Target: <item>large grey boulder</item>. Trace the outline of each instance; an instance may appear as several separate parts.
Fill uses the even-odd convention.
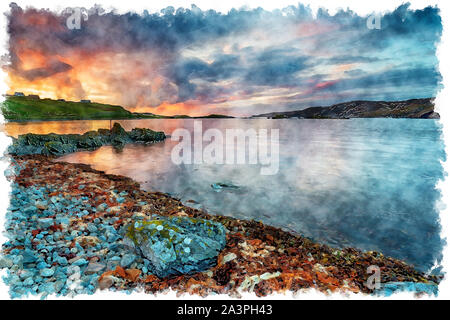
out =
[[[133,249],[139,254],[148,259],[151,263],[157,276],[162,277],[173,275],[192,273],[203,271],[208,269],[216,264],[218,255],[225,246],[226,240],[226,230],[222,224],[210,220],[198,219],[187,217],[161,217],[158,219],[147,221],[140,220],[125,227],[124,243]]]

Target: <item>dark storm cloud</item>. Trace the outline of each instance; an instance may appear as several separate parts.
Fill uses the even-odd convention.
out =
[[[197,58],[193,58],[181,61],[175,64],[172,75],[177,82],[185,81],[190,79],[199,78],[214,82],[219,80],[228,78],[238,71],[239,71],[239,57],[235,55],[220,55],[211,63],[207,63]]]
[[[70,30],[65,27],[66,19],[70,16],[71,12],[58,16],[44,10],[39,11],[39,14],[51,15],[55,20],[55,24],[63,28],[56,30],[48,30],[43,34],[33,34],[31,24],[29,27],[16,23],[17,19],[11,19],[9,30],[11,34],[19,35],[24,34],[41,40],[45,37],[49,37],[68,47],[82,48],[87,50],[104,49],[117,49],[126,48],[131,50],[150,49],[159,49],[165,51],[173,51],[192,43],[206,41],[231,34],[235,32],[242,33],[254,26],[255,21],[261,21],[261,16],[265,11],[261,9],[249,10],[232,10],[225,15],[213,10],[203,11],[193,5],[191,9],[180,8],[176,10],[172,7],[165,8],[159,13],[150,14],[146,11],[142,14],[133,13],[119,14],[112,12],[104,14],[94,13],[89,14],[87,21],[82,21],[83,27],[77,30]],[[19,7],[12,5],[11,17],[19,15],[24,11]],[[45,44],[51,42],[46,40]]]
[[[61,62],[54,62],[45,67],[26,70],[18,70],[19,74],[28,80],[32,81],[36,79],[49,77],[57,73],[64,72],[69,70],[73,67],[68,64]]]
[[[289,54],[287,53],[292,51],[277,49],[264,51],[257,56],[255,60],[247,70],[245,77],[246,81],[252,84],[274,86],[286,86],[296,84],[296,74],[300,71],[308,67],[307,63],[308,59],[307,57]]]
[[[390,45],[392,41],[402,40],[408,37],[427,43],[431,46],[438,40],[442,32],[442,28],[441,19],[439,15],[439,9],[435,7],[427,7],[422,10],[409,10],[409,2],[399,7],[391,13],[387,13],[381,17],[381,29],[368,30],[357,40],[358,44],[363,45],[367,48],[376,50]]]
[[[203,60],[197,58],[183,59],[168,67],[167,76],[174,80],[180,91],[179,95],[180,97],[179,102],[194,97],[196,93],[197,85],[193,84],[190,80],[199,79],[211,82],[216,82],[220,80],[229,78],[235,75],[241,71],[239,56],[222,54],[217,56],[215,60],[211,63],[204,62]]]

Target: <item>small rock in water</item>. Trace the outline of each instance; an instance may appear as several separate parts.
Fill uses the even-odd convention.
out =
[[[221,192],[223,188],[224,189],[239,189],[239,187],[235,185],[230,183],[219,182],[217,183],[211,184],[211,187],[217,192]]]

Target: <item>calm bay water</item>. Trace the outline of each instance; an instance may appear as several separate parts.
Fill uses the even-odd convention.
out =
[[[106,146],[91,152],[80,152],[60,157],[61,161],[90,164],[96,169],[127,176],[139,181],[144,189],[168,192],[185,201],[193,200],[212,213],[259,220],[272,225],[283,227],[336,247],[351,246],[366,250],[377,250],[387,255],[406,260],[422,270],[428,270],[441,257],[442,245],[436,202],[440,196],[434,185],[444,176],[440,161],[446,159],[440,126],[437,120],[387,119],[314,120],[220,119],[202,119],[203,129],[216,128],[224,132],[229,128],[280,129],[280,161],[278,174],[270,176],[260,175],[260,165],[174,165],[171,160],[171,150],[178,143],[170,140],[152,145],[128,145],[121,150]],[[109,128],[110,121],[67,121],[7,123],[4,129],[11,136],[29,132],[38,133],[79,133],[100,128]],[[145,127],[171,134],[177,127],[193,131],[193,120],[165,120],[129,120],[117,121],[127,130],[137,127]],[[241,188],[216,192],[210,185],[219,182],[229,182]]]

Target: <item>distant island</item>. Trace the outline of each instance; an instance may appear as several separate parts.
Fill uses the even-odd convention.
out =
[[[361,118],[430,118],[435,119],[439,118],[439,114],[434,111],[434,105],[432,101],[435,98],[426,98],[422,99],[414,99],[402,101],[393,101],[389,102],[383,101],[356,101],[346,102],[324,107],[310,107],[302,110],[282,112],[274,112],[256,115],[251,118],[262,117],[276,119],[293,118],[316,119],[338,119]]]
[[[17,92],[13,95],[6,95],[6,100],[0,104],[1,111],[6,120],[13,121],[62,120],[95,120],[144,119],[205,118],[232,118],[234,117],[224,115],[214,114],[204,116],[192,117],[185,115],[167,116],[148,113],[141,113],[131,112],[118,105],[112,105],[93,102],[89,100],[80,100],[79,102],[69,101],[62,99],[55,100],[51,99],[42,99],[36,95],[31,95],[25,96],[23,93]]]

